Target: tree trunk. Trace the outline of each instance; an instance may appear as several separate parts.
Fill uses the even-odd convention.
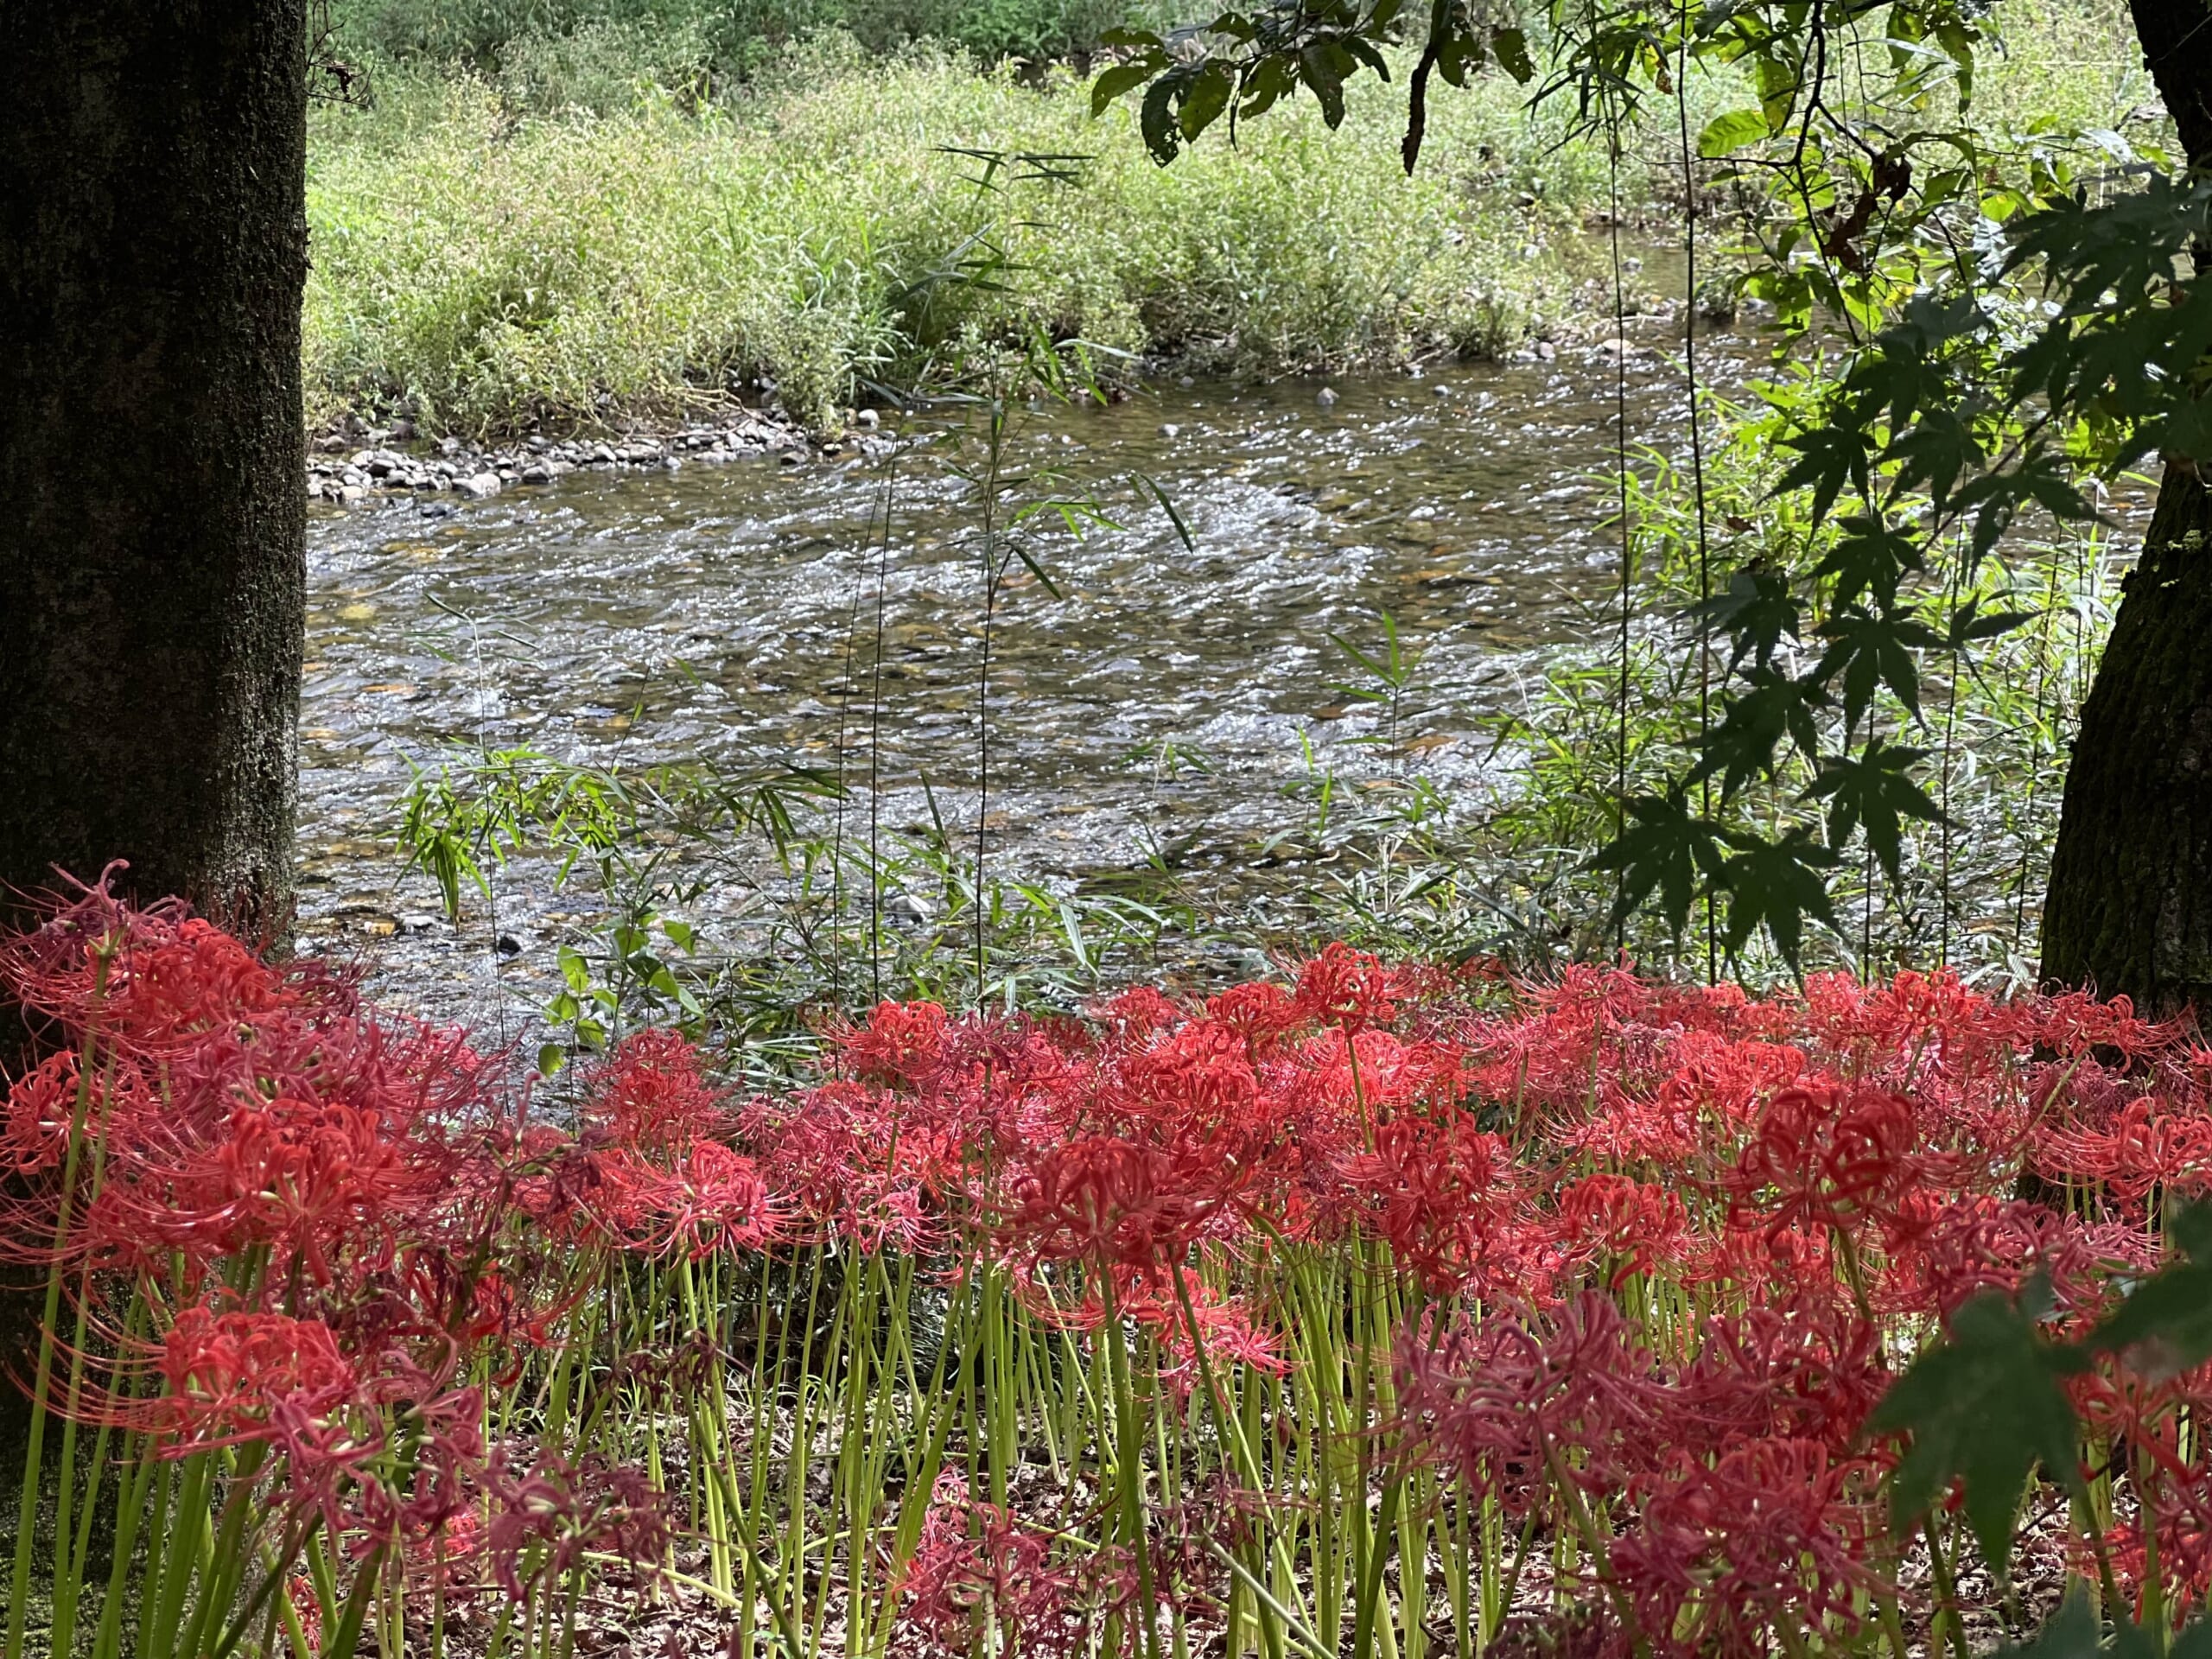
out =
[[[2051,980],[2132,996],[2145,1011],[2170,1012],[2190,1001],[2212,1010],[2212,554],[2204,544],[2212,526],[2212,496],[2192,473],[2176,464],[2168,467],[2140,563],[2127,578],[2115,624],[2084,709],[2069,772],[2043,926],[2043,972]]]
[[[0,915],[23,893],[56,887],[55,868],[90,880],[112,859],[130,861],[124,887],[143,898],[177,893],[248,930],[273,933],[285,920],[294,819],[296,728],[303,626],[305,511],[299,313],[304,277],[305,23],[303,0],[10,0],[0,10],[0,481],[8,495],[0,516]]]
[[[2126,582],[2114,626],[2085,705],[2069,770],[2042,930],[2042,971],[2049,980],[2131,996],[2143,1011],[2169,1014],[2190,1005],[2212,1013],[2212,496],[2195,464],[2174,461],[2165,467],[2142,559]],[[2183,149],[2195,168],[2212,168],[2212,37],[2202,0],[2133,0],[2133,15],[2148,67],[2175,122]],[[2194,262],[2203,273],[2208,257],[2199,249]]]

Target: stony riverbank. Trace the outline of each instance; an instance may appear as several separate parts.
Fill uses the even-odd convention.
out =
[[[773,454],[791,466],[816,458],[873,453],[887,441],[872,434],[879,416],[862,410],[842,437],[817,441],[784,419],[753,411],[665,429],[563,439],[535,435],[501,445],[480,445],[450,435],[434,441],[419,440],[411,424],[330,431],[311,440],[304,486],[310,500],[351,507],[416,499],[423,512],[448,511],[451,500],[487,499],[511,488],[545,485],[579,468],[607,471],[671,470]]]

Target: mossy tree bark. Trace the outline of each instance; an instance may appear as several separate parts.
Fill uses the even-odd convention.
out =
[[[2084,708],[2069,766],[2043,925],[2043,972],[2048,980],[2130,996],[2145,1011],[2168,1014],[2190,1004],[2212,1015],[2212,493],[2196,466],[2178,461],[2166,466],[2140,563],[2126,581],[2113,629]],[[2166,103],[2193,168],[2212,168],[2212,18],[2202,0],[2133,0],[2133,13],[2147,66]],[[2197,251],[2200,276],[2212,279],[2212,256]]]
[[[305,513],[299,315],[306,264],[304,194],[306,50],[304,0],[14,0],[0,10],[0,482],[9,499],[0,516],[0,913],[21,893],[56,886],[55,868],[89,880],[111,859],[130,861],[126,887],[143,898],[177,893],[251,931],[274,932],[285,920],[294,813],[295,747],[303,619]]]

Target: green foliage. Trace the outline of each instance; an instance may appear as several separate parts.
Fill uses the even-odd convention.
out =
[[[1694,617],[1707,641],[1726,641],[1719,685],[1700,669],[1699,729],[1678,772],[1658,791],[1618,804],[1616,836],[1592,868],[1618,874],[1624,904],[1659,896],[1669,926],[1680,931],[1698,896],[1726,903],[1732,957],[1760,926],[1787,963],[1797,964],[1807,921],[1833,921],[1831,887],[1856,836],[1895,885],[1903,876],[1903,820],[1943,817],[1916,779],[1932,751],[1898,743],[1878,716],[1923,728],[1923,666],[2001,633],[2020,613],[1954,608],[1947,629],[1928,620],[1938,592],[1959,592],[2029,508],[2074,524],[2093,517],[2078,476],[2118,470],[2157,448],[2189,456],[2206,436],[2212,298],[2175,290],[2177,264],[2204,233],[2212,187],[2156,181],[2139,197],[2090,194],[2091,166],[2126,152],[2114,133],[2015,132],[1974,118],[1976,74],[1995,41],[1982,10],[1942,0],[1892,0],[1839,18],[1804,7],[1549,7],[1548,67],[1535,100],[1571,105],[1577,127],[1618,153],[1653,111],[1672,105],[1682,137],[1751,203],[1745,291],[1773,305],[1786,332],[1808,351],[1823,334],[1841,345],[1842,372],[1782,377],[1761,389],[1768,442],[1791,458],[1771,487],[1805,504],[1784,543],[1710,586],[1701,552]],[[1224,113],[1249,122],[1294,93],[1310,92],[1330,126],[1344,118],[1345,83],[1364,71],[1390,78],[1381,48],[1404,30],[1424,45],[1407,94],[1402,160],[1414,168],[1428,124],[1425,75],[1496,58],[1520,73],[1521,34],[1471,7],[1438,4],[1422,29],[1392,0],[1228,11],[1201,29],[1119,35],[1128,58],[1098,78],[1094,99],[1135,99],[1152,153],[1168,162]],[[1736,809],[1749,791],[1775,784],[1786,763],[1809,772],[1806,798],[1827,803],[1819,839],[1804,823],[1751,828]],[[1693,71],[1730,89],[1721,111],[1693,123],[1688,101]],[[1778,664],[1809,620],[1824,648],[1809,667]],[[1886,73],[1847,73],[1872,50],[1887,58]],[[2058,302],[2047,314],[2025,288],[2031,272]]]
[[[1892,1522],[1902,1531],[1926,1513],[1957,1480],[1964,1482],[1967,1516],[1986,1560],[2001,1580],[2007,1573],[2020,1503],[2030,1478],[2038,1465],[2071,1489],[2081,1485],[2075,1459],[2077,1424],[2062,1384],[2083,1367],[2076,1353],[2046,1338],[2040,1327],[2051,1311],[2048,1283],[2036,1279],[2015,1299],[1993,1291],[1977,1296],[1953,1315],[1948,1338],[1921,1356],[1887,1394],[1870,1425],[1878,1432],[1910,1430],[1912,1441],[1892,1478]]]
[[[842,29],[871,51],[889,52],[920,40],[960,48],[988,63],[1008,57],[1042,60],[1091,49],[1106,29],[1126,20],[1128,10],[1112,0],[340,0],[333,10],[345,48],[376,65],[425,64],[466,67],[524,87],[564,87],[569,101],[603,110],[627,102],[616,82],[706,73],[718,78],[747,76],[771,64],[776,51],[813,33]],[[584,71],[565,80],[547,79],[543,69],[565,59]],[[615,95],[613,105],[594,101],[595,92]]]
[[[2193,1369],[2212,1357],[2212,1205],[2202,1204],[2177,1207],[2168,1221],[2167,1232],[2184,1257],[2134,1291],[2099,1330],[2092,1345],[2105,1351],[2135,1351],[2145,1368],[2168,1373]]]
[[[1725,842],[1710,824],[1693,812],[1682,791],[1675,788],[1662,795],[1638,796],[1626,802],[1627,816],[1632,819],[1590,862],[1594,870],[1619,872],[1621,880],[1613,920],[1617,925],[1657,893],[1669,928],[1678,934],[1687,925],[1698,888],[1720,878],[1726,868]]]
[[[1345,85],[1365,68],[1387,82],[1392,72],[1383,49],[1403,39],[1404,0],[1274,0],[1265,6],[1223,11],[1203,24],[1168,33],[1135,29],[1113,31],[1104,40],[1132,55],[1099,76],[1093,92],[1097,109],[1142,88],[1140,121],[1146,143],[1159,162],[1170,162],[1226,112],[1248,122],[1302,92],[1311,94],[1331,130],[1342,125],[1346,115]],[[1437,0],[1431,10],[1408,79],[1408,116],[1399,150],[1407,173],[1415,170],[1427,133],[1427,86],[1433,72],[1458,89],[1492,62],[1524,85],[1535,76],[1526,35],[1517,25],[1484,22],[1462,0]]]
[[[620,115],[518,119],[489,86],[467,79],[385,84],[378,110],[322,111],[312,146],[308,200],[315,254],[305,314],[311,409],[410,407],[426,425],[480,429],[549,418],[582,423],[720,394],[765,376],[794,414],[828,425],[860,379],[933,379],[1038,334],[1222,365],[1276,369],[1394,361],[1418,350],[1497,350],[1566,309],[1571,289],[1549,214],[1471,197],[1437,177],[1398,188],[1388,125],[1357,121],[1332,145],[1319,122],[1289,122],[1163,174],[1125,123],[1090,121],[1086,99],[1063,78],[1035,89],[927,55],[882,66],[825,48],[788,62],[779,83],[734,107],[690,110],[658,92]],[[954,146],[1075,157],[1072,181],[982,191]],[[1439,124],[1438,153],[1473,167],[1491,129],[1472,107],[1465,124]],[[989,284],[964,279],[979,256],[995,262]]]
[[[2212,1659],[2212,1619],[2201,1619],[2167,1642],[2162,1630],[2155,1634],[2131,1620],[2119,1619],[2107,1627],[2082,1591],[2069,1594],[2061,1607],[2029,1643],[1999,1649],[2000,1659],[2101,1659],[2108,1653],[2114,1659]]]
[[[1820,870],[1840,926],[1804,929],[1802,966],[1883,972],[1886,965],[1949,964],[1979,984],[2032,984],[2032,937],[2058,808],[2063,747],[2111,620],[2117,563],[2128,550],[2098,524],[2055,526],[2049,537],[2017,534],[1961,588],[1923,607],[1947,647],[1925,653],[1921,728],[1879,684],[1859,745],[1843,744],[1841,698],[1810,702],[1794,688],[1821,640],[1793,639],[1780,594],[1803,608],[1804,563],[1820,562],[1803,494],[1774,495],[1776,414],[1757,409],[1726,416],[1704,466],[1711,568],[1736,575],[1701,606],[1694,493],[1684,467],[1643,456],[1631,478],[1630,525],[1644,617],[1631,632],[1624,723],[1618,614],[1590,618],[1478,726],[1508,784],[1495,804],[1460,803],[1428,855],[1458,871],[1428,892],[1464,908],[1453,926],[1432,935],[1389,924],[1378,935],[1417,948],[1500,948],[1518,957],[1611,951],[1618,935],[1637,959],[1701,975],[1721,957],[1731,834],[1777,839],[1799,828],[1829,847],[1840,834],[1857,855]],[[1857,779],[1867,790],[1913,789],[1941,815],[1923,815],[1903,795],[1893,805],[1898,859],[1891,872],[1857,820],[1830,824],[1834,797],[1819,791],[1822,759],[1864,761],[1869,721],[1879,746],[1923,751],[1890,774]],[[1750,982],[1788,969],[1770,940],[1753,936],[1732,964]],[[1741,632],[1707,619],[1745,610]],[[1700,655],[1712,695],[1700,718]]]
[[[1819,775],[1807,794],[1827,800],[1827,842],[1832,849],[1847,844],[1855,830],[1863,826],[1869,847],[1893,883],[1901,880],[1903,818],[1940,823],[1943,816],[1910,773],[1928,759],[1928,751],[1888,744],[1876,738],[1860,753],[1823,757]]]
[[[2020,225],[2013,238],[2010,266],[2039,271],[2059,302],[2057,317],[2006,360],[2012,404],[2044,405],[2056,419],[2078,420],[2086,455],[2107,476],[2152,454],[2196,461],[2212,459],[2212,296],[2202,283],[2179,280],[2191,251],[2212,241],[2212,179],[2178,180],[2158,175],[2137,192],[2093,202],[2085,188],[2058,199]],[[1990,474],[1992,502],[2025,495],[2059,512],[2084,511],[2050,475],[2029,470],[2048,450],[2031,447],[2012,469]]]
[[[2056,1339],[2045,1328],[2054,1312],[2048,1281],[2033,1277],[2014,1299],[1993,1291],[1976,1297],[1951,1316],[1948,1331],[1893,1385],[1871,1421],[1875,1431],[1905,1433],[1910,1443],[1892,1477],[1892,1516],[1900,1529],[1927,1515],[1956,1484],[1981,1554],[1999,1582],[2007,1578],[2027,1482],[2038,1465],[2077,1499],[2085,1491],[2078,1451],[2082,1430],[2064,1385],[2107,1355],[2150,1376],[2167,1376],[2212,1357],[2212,1204],[2177,1205],[2168,1216],[2168,1230],[2182,1254],[2145,1281],[2126,1285],[2119,1305],[2086,1333],[2072,1340]],[[2156,1589],[2143,1599],[2137,1624],[2108,1605],[2109,1638],[2084,1595],[2073,1593],[2031,1643],[2005,1652],[2048,1659],[2088,1659],[2107,1650],[2123,1656],[2212,1655],[2212,1618],[2177,1634],[2168,1629]],[[2090,1509],[2077,1503],[2075,1512],[2101,1565],[2107,1597],[2114,1590],[2105,1541]]]

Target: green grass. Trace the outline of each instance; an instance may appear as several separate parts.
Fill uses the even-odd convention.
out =
[[[494,86],[466,75],[387,83],[377,110],[325,111],[313,137],[308,195],[315,259],[305,313],[311,415],[348,404],[411,406],[431,424],[479,429],[670,404],[765,373],[796,414],[820,422],[853,397],[855,375],[915,379],[1039,329],[1123,352],[1168,351],[1266,371],[1395,360],[1418,350],[1494,351],[1544,324],[1568,299],[1560,215],[1491,187],[1501,98],[1455,99],[1434,124],[1422,175],[1408,182],[1397,169],[1394,109],[1371,98],[1332,136],[1308,107],[1160,169],[1147,156],[1126,109],[1093,122],[1083,88],[1063,76],[1039,90],[942,55],[885,61],[817,48],[734,105],[687,106],[649,86],[617,114],[519,115]],[[1087,155],[1071,183],[1027,182],[1012,168],[988,191],[974,182],[979,163],[949,149]]]
[[[319,107],[311,137],[308,196],[315,263],[305,308],[309,417],[321,422],[350,406],[476,433],[665,411],[766,377],[800,419],[831,426],[864,380],[938,382],[1039,332],[1120,353],[1179,354],[1202,366],[1262,372],[1395,364],[1421,353],[1495,353],[1578,311],[1577,264],[1596,274],[1580,223],[1615,203],[1656,226],[1672,219],[1681,175],[1671,105],[1627,134],[1618,167],[1594,141],[1567,138],[1566,99],[1530,115],[1524,90],[1500,75],[1435,100],[1420,175],[1400,173],[1401,88],[1362,85],[1344,130],[1330,134],[1306,100],[1157,168],[1145,153],[1126,104],[1093,121],[1084,86],[1065,71],[1033,85],[937,47],[874,56],[840,33],[789,48],[742,86],[716,77],[709,14],[676,0],[638,1],[632,14],[582,16],[508,39],[480,73],[456,33],[445,63],[372,54],[373,108]],[[2004,46],[1984,54],[1974,121],[1989,133],[2112,126],[2140,139],[2158,125],[2128,118],[2149,97],[2123,12],[2108,1],[2007,0]],[[983,190],[963,149],[1083,156],[1066,183],[1025,182],[1017,166]],[[1725,71],[1692,75],[1691,124],[1745,100]],[[1872,41],[1838,73],[1872,91],[1889,54]]]
[[[1179,21],[1196,11],[1186,1],[1179,9],[1153,0],[329,0],[331,17],[348,54],[373,60],[468,65],[482,72],[505,73],[550,42],[578,41],[583,56],[609,51],[634,63],[655,61],[738,79],[758,71],[793,39],[832,29],[844,31],[873,52],[886,52],[925,38],[951,45],[991,61],[1006,56],[1048,60],[1092,49],[1101,33],[1141,15],[1149,22]]]

